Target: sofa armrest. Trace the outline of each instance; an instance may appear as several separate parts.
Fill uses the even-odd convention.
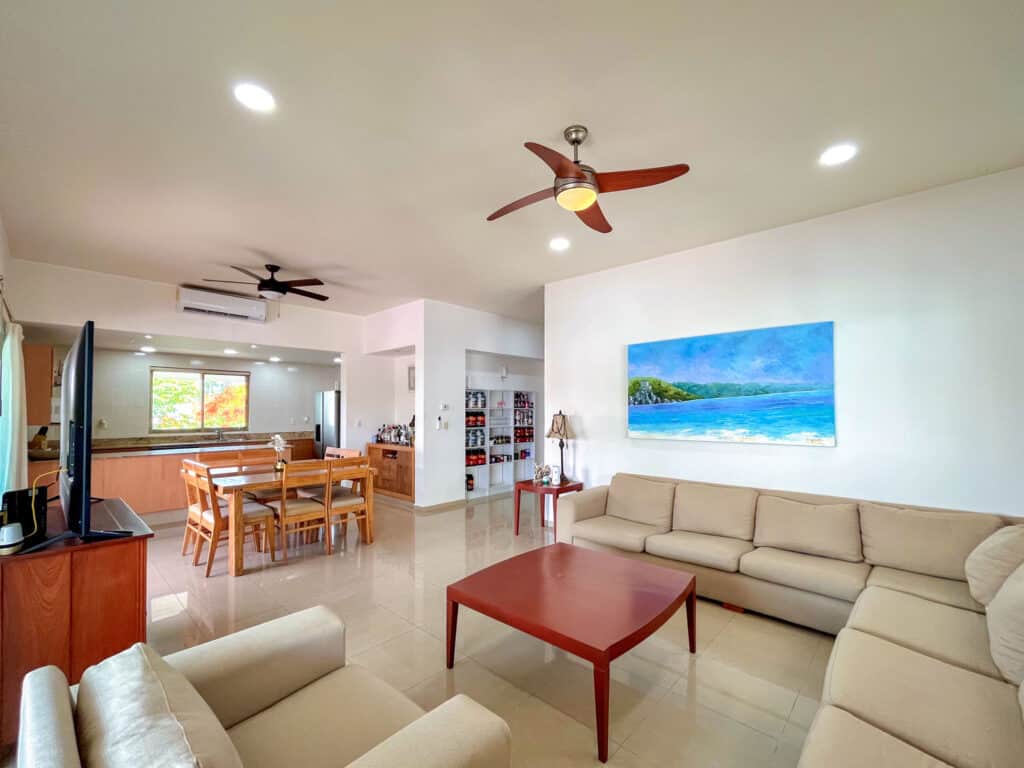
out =
[[[188,679],[211,708],[224,727],[228,728],[282,700],[298,690],[345,665],[345,627],[341,619],[324,606],[315,606],[167,656],[165,660]]]
[[[350,764],[347,768],[406,768],[411,765],[420,768],[508,768],[511,761],[511,732],[505,721],[467,696],[460,694],[450,699],[405,727]]]
[[[55,665],[35,669],[23,677],[17,755],[17,768],[79,768],[81,764],[78,750],[71,696],[66,677]]]
[[[608,486],[599,486],[563,496],[558,499],[556,525],[558,542],[572,543],[572,527],[575,522],[600,516],[605,515],[608,492]]]

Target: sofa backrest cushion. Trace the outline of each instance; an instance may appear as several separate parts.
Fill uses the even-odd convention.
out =
[[[757,502],[757,508],[754,541],[755,547],[769,547],[860,563],[863,559],[857,504],[852,503],[838,504],[808,504],[769,495],[759,495]]]
[[[143,643],[138,644],[87,669],[82,676],[77,695],[77,725],[79,750],[86,768],[117,768],[197,766],[201,768],[241,768],[242,762],[229,736],[210,708],[182,674],[168,665],[157,653]]]
[[[1009,525],[998,530],[978,544],[968,557],[965,563],[966,576],[972,597],[984,606],[989,604],[1010,574],[1014,572],[1024,561],[1024,525]]]
[[[968,556],[980,542],[1003,526],[1002,520],[995,516],[962,512],[943,512],[888,506],[862,501],[859,506],[864,558],[870,563],[939,577],[966,581],[965,562]]]
[[[672,529],[728,537],[750,541],[753,537],[757,492],[750,488],[722,486],[691,482],[680,482],[675,488],[672,522]]]
[[[1009,576],[987,607],[986,616],[990,642],[990,650],[994,662],[1006,680],[1017,685],[1024,683],[1024,565],[1021,565]]]
[[[675,489],[674,484],[650,480],[625,474],[617,474],[612,478],[609,488],[605,514],[639,523],[655,526],[660,533],[668,532],[671,526],[673,498]]]

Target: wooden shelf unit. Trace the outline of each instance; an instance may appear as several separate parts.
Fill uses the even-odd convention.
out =
[[[374,480],[374,492],[411,502],[415,502],[415,447],[383,443],[369,443],[366,447],[366,454],[369,458],[371,467],[377,470]]]
[[[470,455],[482,453],[484,463],[465,467],[465,474],[473,478],[474,489],[469,491],[467,478],[467,500],[510,492],[518,480],[533,478],[533,465],[536,454],[536,441],[535,392],[515,389],[484,389],[471,387],[466,389],[465,409],[466,419],[466,432],[465,450],[468,463]],[[480,426],[469,426],[469,417],[482,415],[485,422]],[[531,440],[516,439],[523,433],[516,430],[533,430]],[[503,461],[491,463],[494,456],[508,457]],[[526,405],[515,407],[521,395]],[[526,457],[520,457],[520,452],[526,450]],[[481,444],[479,436],[483,435]]]

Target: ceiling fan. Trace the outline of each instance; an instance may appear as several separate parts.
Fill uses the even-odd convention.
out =
[[[598,194],[633,189],[662,183],[689,172],[689,165],[683,164],[636,170],[598,173],[591,166],[580,163],[577,149],[588,137],[588,129],[581,125],[571,125],[562,134],[573,149],[573,160],[554,150],[533,142],[526,142],[524,146],[539,157],[556,174],[553,186],[523,197],[499,209],[486,218],[491,221],[528,205],[553,197],[560,206],[575,213],[586,225],[599,232],[607,233],[612,231],[612,227],[605,217],[597,201]]]
[[[265,278],[244,267],[231,265],[232,268],[252,278],[258,282],[224,280],[204,278],[204,282],[246,285],[256,285],[258,294],[265,299],[279,299],[288,293],[325,302],[329,297],[325,295],[300,289],[300,287],[324,285],[323,281],[316,278],[310,278],[281,281],[276,278],[276,273],[280,271],[281,267],[273,264],[268,264],[264,267],[270,274]]]

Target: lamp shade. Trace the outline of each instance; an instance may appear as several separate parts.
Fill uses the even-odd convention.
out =
[[[570,428],[567,416],[560,411],[553,416],[550,428],[546,436],[547,438],[566,439],[571,439],[573,435]]]

